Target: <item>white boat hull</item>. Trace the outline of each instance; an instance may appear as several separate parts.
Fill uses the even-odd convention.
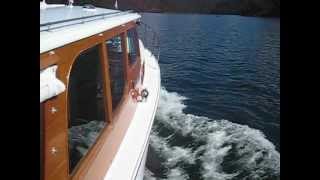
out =
[[[158,104],[159,98],[161,80],[160,75],[160,70],[158,62],[155,57],[151,54],[149,50],[143,48],[143,44],[140,42],[141,55],[142,59],[142,63],[145,62],[145,71],[143,84],[143,88],[145,88],[149,91],[149,95],[146,101],[138,103],[137,109],[129,127],[123,140],[116,155],[109,168],[107,173],[104,178],[106,180],[142,180],[144,172],[145,165],[149,142],[149,138],[154,119]]]

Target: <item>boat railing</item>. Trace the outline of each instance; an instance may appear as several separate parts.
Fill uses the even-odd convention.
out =
[[[139,20],[139,25],[137,29],[140,40],[143,42],[144,46],[145,47],[155,56],[158,61],[159,61],[160,51],[160,39],[158,34],[152,27],[147,24],[140,21]]]
[[[42,25],[40,22],[40,32],[45,31],[49,31],[55,29],[78,24],[84,24],[84,23],[93,21],[101,19],[109,18],[122,15],[128,14],[134,12],[131,10],[127,11],[121,11],[106,13],[97,14],[89,16],[80,17],[62,20],[58,20],[58,21],[43,23]]]

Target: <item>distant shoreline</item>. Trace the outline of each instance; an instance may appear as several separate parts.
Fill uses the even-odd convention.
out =
[[[175,14],[192,14],[209,15],[235,15],[247,17],[255,17],[272,18],[280,18],[280,15],[249,15],[238,13],[222,13],[224,12],[216,13],[199,12],[187,12],[171,11],[152,11],[148,10],[146,11],[137,11],[135,12],[142,13],[158,13]]]
[[[199,5],[196,0],[184,0],[183,2],[180,0],[122,0],[118,2],[119,10],[133,10],[137,12],[156,13],[184,14],[202,14],[225,15],[236,15],[248,17],[263,17],[280,18],[280,0],[233,0],[233,2],[229,2],[228,0],[220,0],[219,3],[214,1],[208,0],[202,0],[210,4],[203,5]],[[86,0],[80,0],[76,2],[75,1],[75,5],[92,4],[97,7],[108,8],[113,9],[115,0],[107,0],[103,1],[93,0],[92,1]],[[47,3],[57,3],[64,4],[66,1],[58,0],[47,0]]]

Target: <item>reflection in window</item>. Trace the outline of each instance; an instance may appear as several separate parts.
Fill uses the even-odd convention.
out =
[[[98,45],[85,51],[77,58],[70,74],[69,83],[69,106],[70,110],[69,123],[69,168],[71,173],[72,171],[82,157],[87,153],[89,149],[95,142],[99,134],[106,124],[105,117],[105,105],[103,95],[104,95],[103,86],[102,70],[100,62],[99,51]]]
[[[138,50],[137,45],[138,43],[136,37],[135,31],[134,29],[130,29],[129,31],[128,29],[127,36],[127,43],[129,64],[132,65],[137,61],[138,52],[136,51]]]
[[[123,57],[124,57],[121,44],[121,38],[120,36],[116,36],[106,42],[107,51],[109,64],[110,80],[111,85],[112,103],[112,109],[116,109],[120,102],[122,98],[124,91],[125,82],[124,69],[124,61]]]

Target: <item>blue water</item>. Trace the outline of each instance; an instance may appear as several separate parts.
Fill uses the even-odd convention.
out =
[[[198,15],[176,14],[160,14],[144,13],[141,20],[150,25],[159,33],[161,44],[160,64],[161,68],[162,88],[160,103],[156,117],[151,138],[147,164],[146,179],[276,179],[280,179],[280,46],[280,18],[269,18],[247,17],[228,15]]]

